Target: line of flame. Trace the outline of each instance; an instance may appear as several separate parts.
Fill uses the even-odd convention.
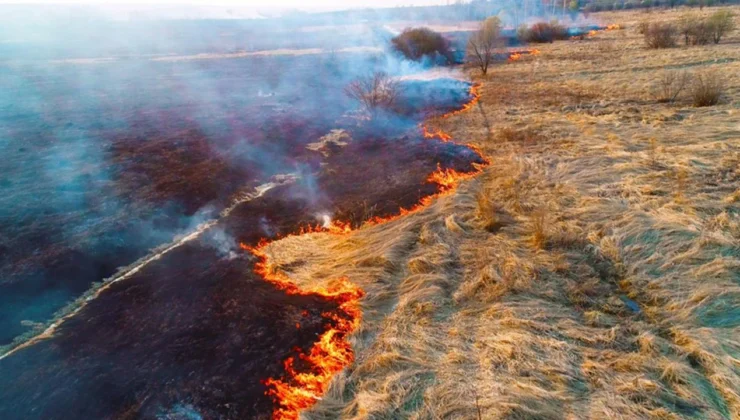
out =
[[[287,358],[284,362],[285,376],[279,379],[269,378],[262,382],[268,387],[266,394],[272,397],[277,406],[273,412],[273,419],[297,419],[300,411],[313,405],[325,393],[332,376],[354,361],[354,355],[347,338],[359,325],[361,321],[360,299],[364,296],[364,291],[344,277],[331,281],[327,286],[313,286],[301,289],[289,277],[270,262],[266,250],[270,242],[263,239],[257,246],[252,247],[242,244],[242,248],[256,256],[255,272],[279,289],[291,295],[320,295],[338,304],[337,314],[322,313],[322,317],[329,322],[328,328],[307,353],[297,348],[301,366],[309,367],[307,372],[301,372],[294,357]]]
[[[540,54],[540,50],[536,49],[532,48],[534,49],[525,49],[508,51],[509,56],[507,60],[511,62],[520,60],[524,55],[538,55]]]
[[[573,36],[569,39],[573,40],[580,39],[585,36],[592,37],[602,32],[606,31],[619,30],[623,29],[621,25],[620,24],[612,23],[614,24],[609,24],[605,27],[600,28],[591,30],[587,33],[582,35],[577,36]]]
[[[328,321],[327,329],[308,352],[298,349],[298,359],[289,356],[284,362],[285,375],[280,378],[269,378],[263,381],[267,388],[266,395],[271,396],[276,404],[273,414],[274,420],[298,420],[300,411],[312,406],[326,391],[333,376],[354,361],[354,353],[347,338],[360,326],[361,318],[360,301],[364,295],[364,291],[344,277],[332,281],[326,286],[310,286],[302,289],[270,261],[266,249],[271,241],[262,238],[256,246],[241,244],[241,248],[256,256],[254,271],[266,281],[290,295],[318,295],[338,303],[337,313],[322,313],[322,317]],[[461,180],[476,176],[489,162],[475,146],[467,145],[484,160],[483,164],[473,164],[474,170],[470,172],[459,172],[452,169],[442,169],[439,163],[436,171],[429,175],[427,182],[438,185],[438,192],[423,198],[416,205],[409,209],[400,208],[397,214],[386,217],[376,217],[366,221],[364,225],[375,225],[388,222],[425,208],[438,197],[452,192]],[[341,235],[351,232],[352,228],[350,222],[332,221],[328,226],[320,225],[303,227],[296,233],[286,236],[296,236],[320,232]],[[479,85],[472,85],[469,92],[471,99],[462,108],[441,116],[445,118],[467,111],[476,105],[480,98]],[[445,142],[452,141],[452,136],[440,130],[432,131],[422,124],[422,132],[425,138],[435,138]]]

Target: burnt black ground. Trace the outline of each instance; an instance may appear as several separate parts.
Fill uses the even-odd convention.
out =
[[[201,238],[170,253],[127,280],[114,285],[67,322],[51,338],[21,350],[0,363],[0,419],[53,418],[153,418],[189,409],[206,418],[268,418],[273,406],[259,380],[282,375],[282,361],[291,354],[294,347],[309,348],[326,326],[320,314],[333,309],[333,304],[317,296],[288,296],[253,274],[253,258],[231,243],[226,246],[219,240],[222,232],[240,242],[253,244],[266,235],[262,227],[267,226],[275,233],[289,233],[308,223],[315,223],[315,211],[326,204],[305,200],[305,186],[300,182],[275,189],[259,199],[244,204]],[[320,189],[333,192],[324,199],[347,211],[359,211],[352,205],[362,199],[379,205],[377,215],[382,216],[417,203],[419,197],[435,192],[435,187],[423,182],[441,157],[446,165],[461,170],[470,169],[469,152],[463,147],[431,140],[405,138],[396,142],[369,140],[360,149],[363,165],[357,166],[351,148],[329,162],[324,172],[341,176],[318,176]],[[382,165],[383,158],[394,163]]]
[[[67,43],[62,50],[19,53],[24,62],[0,62],[0,88],[8,94],[0,96],[0,175],[0,346],[31,328],[20,321],[46,322],[66,303],[158,246],[218,215],[238,192],[248,191],[279,173],[300,173],[300,179],[241,206],[205,234],[144,267],[133,276],[110,287],[63,324],[51,338],[22,349],[0,361],[0,419],[191,418],[268,418],[273,407],[260,380],[282,376],[284,359],[297,347],[308,348],[328,326],[320,313],[333,311],[334,304],[316,296],[288,296],[253,274],[254,260],[237,245],[296,231],[324,212],[357,225],[370,217],[391,215],[437,190],[425,180],[438,164],[466,172],[479,157],[463,146],[422,138],[418,125],[428,114],[448,112],[468,100],[468,84],[454,80],[403,83],[401,99],[392,112],[368,125],[352,115],[357,106],[342,93],[347,83],[372,71],[408,67],[387,54],[326,55],[175,62],[154,62],[132,50],[80,49]],[[304,147],[334,129],[346,129],[354,140],[325,156]],[[95,52],[119,57],[115,63],[82,64],[45,62],[44,58],[90,57]],[[221,51],[225,44],[193,46],[195,52]],[[160,52],[192,52],[173,47]],[[310,37],[335,38],[330,32]]]

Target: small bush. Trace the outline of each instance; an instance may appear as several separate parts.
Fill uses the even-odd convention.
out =
[[[695,107],[713,106],[720,102],[724,89],[724,85],[721,79],[716,74],[710,73],[703,73],[695,76],[694,81],[691,87],[691,96]]]
[[[399,35],[392,39],[392,44],[394,48],[408,58],[414,60],[420,60],[425,57],[437,58],[440,57],[450,63],[454,62],[449,43],[442,35],[427,28],[407,28]]]
[[[665,71],[653,89],[653,94],[658,102],[674,102],[687,85],[689,80],[689,76],[687,72],[671,71]]]
[[[647,33],[648,29],[650,26],[650,22],[646,20],[642,20],[644,21],[639,22],[637,26],[636,27],[637,33],[641,35],[645,35]]]
[[[551,43],[555,40],[553,29],[549,24],[544,22],[540,22],[533,25],[527,30],[525,42],[540,43]]]
[[[719,10],[710,16],[707,20],[706,25],[714,43],[718,44],[723,36],[735,28],[734,16],[732,12],[728,10]]]
[[[385,73],[378,72],[370,76],[352,81],[345,89],[345,94],[359,103],[373,116],[377,115],[378,111],[385,109],[386,110],[394,106],[399,95],[399,87],[398,82]]]
[[[671,48],[676,46],[677,29],[674,25],[667,23],[650,23],[644,33],[645,41],[649,48],[659,49],[660,48]]]
[[[568,32],[567,28],[555,21],[549,23],[545,22],[536,23],[529,28],[522,24],[517,30],[517,35],[520,41],[530,43],[551,43],[555,40],[564,40],[569,38]]]
[[[710,39],[710,34],[709,27],[704,19],[694,14],[684,14],[679,20],[678,30],[684,39],[685,45],[704,45],[708,43]]]
[[[550,24],[552,28],[553,34],[555,40],[568,40],[570,37],[567,26],[561,24],[557,21],[553,20]]]

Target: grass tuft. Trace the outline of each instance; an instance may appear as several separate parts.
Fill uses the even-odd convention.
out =
[[[725,89],[722,78],[716,73],[705,72],[695,75],[690,91],[694,107],[704,107],[717,105],[721,99]]]

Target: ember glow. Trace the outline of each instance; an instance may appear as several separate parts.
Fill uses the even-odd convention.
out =
[[[242,249],[252,254],[257,259],[253,270],[267,282],[290,295],[319,296],[338,304],[336,313],[325,312],[320,315],[326,322],[326,330],[309,350],[295,349],[297,356],[289,357],[283,361],[284,375],[279,378],[267,378],[263,382],[267,388],[266,395],[272,397],[275,403],[273,414],[274,420],[295,420],[299,418],[300,411],[310,407],[326,392],[334,375],[354,361],[354,354],[348,338],[360,326],[361,318],[360,301],[364,295],[364,291],[345,277],[338,278],[323,286],[300,287],[294,282],[269,259],[268,250],[271,241],[262,238],[256,246],[241,244]],[[386,217],[374,217],[364,223],[369,226],[388,222],[425,208],[440,196],[452,192],[459,182],[477,175],[488,162],[485,158],[485,165],[474,165],[475,171],[463,173],[450,169],[443,169],[439,163],[436,171],[429,175],[427,182],[438,185],[438,192],[422,198],[416,205],[409,209],[400,208],[397,214]],[[351,223],[338,221],[325,214],[320,216],[324,223],[302,228],[294,236],[318,233],[345,234],[352,232]],[[460,109],[441,116],[446,118],[471,109],[480,99],[479,85],[472,85],[469,92],[470,100]],[[441,130],[432,130],[423,124],[421,128],[424,138],[437,139],[447,142],[452,140],[452,136]],[[295,327],[300,330],[300,322]]]
[[[471,109],[479,103],[480,97],[480,85],[474,84],[470,87],[469,93],[471,100],[460,109],[446,114],[441,118],[446,118],[466,112]],[[448,138],[448,142],[451,138],[451,136],[447,136]]]
[[[532,55],[539,55],[541,52],[537,49],[522,49],[520,50],[514,50],[508,52],[508,61],[512,62],[520,60],[523,56]]]
[[[359,302],[365,293],[345,277],[334,280],[325,286],[314,286],[302,289],[270,262],[266,251],[269,241],[261,241],[255,248],[241,244],[242,248],[253,254],[257,259],[255,270],[264,280],[291,295],[317,295],[339,304],[336,313],[321,313],[327,324],[327,329],[308,352],[297,348],[298,357],[288,357],[284,362],[285,375],[281,378],[268,378],[263,382],[269,389],[265,392],[275,400],[276,406],[272,418],[282,420],[297,419],[299,411],[312,406],[325,392],[334,374],[353,362],[354,356],[347,337],[359,326],[361,319]]]

